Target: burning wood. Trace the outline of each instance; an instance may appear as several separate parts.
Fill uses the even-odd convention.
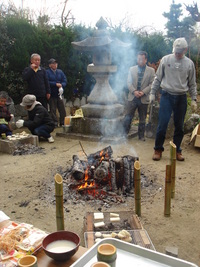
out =
[[[77,155],[73,155],[73,165],[71,173],[73,177],[77,180],[79,180],[83,179],[85,175],[85,171],[83,166],[78,156]]]
[[[76,155],[73,156],[73,165],[71,169],[70,175],[73,180],[74,177],[74,181],[70,184],[70,188],[77,191],[82,194],[100,195],[109,194],[109,192],[116,192],[120,190],[124,193],[129,193],[134,186],[134,162],[139,158],[130,156],[119,157],[114,160],[112,156],[113,151],[110,145],[102,150],[87,156],[87,160],[84,161],[79,159],[80,158]]]
[[[98,167],[96,169],[94,173],[94,178],[98,180],[102,180],[101,181],[105,178],[108,177],[109,171],[109,162],[107,161],[102,161]]]

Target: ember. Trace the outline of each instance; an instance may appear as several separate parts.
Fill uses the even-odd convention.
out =
[[[95,153],[87,156],[87,160],[84,161],[79,159],[80,158],[76,155],[73,156],[73,165],[70,170],[66,174],[66,178],[70,180],[69,189],[75,190],[81,194],[87,194],[92,195],[96,197],[101,197],[104,195],[110,194],[119,190],[120,190],[124,193],[129,193],[134,186],[134,163],[139,157],[125,156],[115,159],[112,158],[113,151],[110,145],[102,150]]]

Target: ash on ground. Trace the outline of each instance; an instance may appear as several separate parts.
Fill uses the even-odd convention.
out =
[[[83,204],[83,207],[88,201],[92,205],[101,207],[100,210],[104,207],[105,208],[109,208],[116,205],[132,203],[134,200],[134,188],[128,193],[121,190],[111,191],[107,191],[106,187],[102,189],[98,192],[98,190],[95,191],[95,194],[91,194],[83,192],[71,187],[71,185],[75,182],[69,174],[71,167],[70,167],[65,171],[58,170],[60,174],[63,178],[63,200],[65,212],[68,212],[67,205],[70,204],[74,205],[79,204]],[[145,202],[154,197],[161,189],[161,185],[157,183],[157,178],[152,179],[147,177],[145,170],[141,174],[141,203]],[[47,194],[41,198],[46,198],[49,203],[56,204],[55,193],[55,182],[53,179],[53,182],[49,184],[45,184],[44,187],[46,187],[45,192],[46,190]],[[148,171],[147,169],[147,174],[149,174]]]
[[[17,144],[15,147],[15,149],[13,153],[14,157],[16,155],[24,155],[37,154],[41,153],[39,154],[45,154],[44,149],[45,148],[34,146],[36,145],[30,144]]]

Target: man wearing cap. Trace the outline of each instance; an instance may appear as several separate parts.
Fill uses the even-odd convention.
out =
[[[158,125],[157,129],[154,149],[153,160],[160,160],[162,156],[162,152],[164,151],[163,143],[164,144],[167,127],[173,111],[174,126],[175,128],[173,138],[173,142],[176,146],[177,152],[176,158],[180,161],[185,161],[181,151],[181,144],[184,134],[183,129],[185,116],[187,108],[187,92],[189,92],[191,99],[191,107],[194,112],[197,107],[196,101],[197,95],[196,79],[195,68],[194,63],[189,58],[185,56],[188,46],[187,41],[183,38],[179,38],[174,41],[172,54],[167,55],[162,58],[156,73],[156,76],[152,85],[150,95],[150,101],[152,104],[155,100],[155,95],[157,90],[162,89],[159,112]]]
[[[29,67],[25,68],[22,74],[24,80],[27,81],[28,87],[28,94],[32,94],[36,96],[37,101],[38,101],[47,109],[48,109],[48,105],[47,104],[51,94],[50,87],[48,80],[47,73],[46,75],[46,70],[40,66],[41,60],[41,58],[39,54],[35,53],[33,54],[32,54],[30,59],[31,63]]]
[[[28,112],[28,120],[25,121],[21,119],[16,122],[16,124],[17,128],[26,127],[29,129],[32,134],[47,139],[49,143],[53,143],[54,141],[53,137],[49,134],[55,129],[54,123],[46,108],[43,107],[40,102],[36,101],[36,97],[33,95],[28,94],[24,96],[20,105],[24,107]]]
[[[57,108],[58,109],[59,115],[59,120],[60,126],[64,125],[64,120],[66,116],[66,112],[62,95],[63,95],[63,89],[67,84],[67,79],[65,75],[62,70],[57,68],[58,64],[56,60],[52,58],[51,58],[48,63],[49,63],[49,67],[46,72],[47,72],[47,74],[51,90],[51,96],[49,101],[50,109],[50,113],[55,124],[55,126],[58,126],[58,121],[56,113]]]

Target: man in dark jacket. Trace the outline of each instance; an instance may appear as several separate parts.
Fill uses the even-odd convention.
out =
[[[28,94],[32,94],[36,96],[37,101],[39,101],[47,110],[47,102],[50,98],[51,91],[46,72],[46,70],[40,66],[41,58],[39,54],[35,53],[31,55],[31,60],[30,58],[31,63],[29,67],[25,68],[22,75],[24,80],[27,81],[28,87]]]
[[[36,101],[36,97],[33,95],[28,94],[23,97],[22,102],[20,105],[24,107],[28,112],[28,119],[29,120],[25,121],[21,119],[16,122],[16,126],[19,128],[23,127],[23,126],[28,128],[34,136],[35,135],[48,139],[49,144],[54,142],[54,141],[53,137],[49,134],[55,129],[54,123],[51,117],[46,109],[42,106],[40,102]]]
[[[63,95],[63,89],[66,85],[67,83],[67,79],[65,75],[62,70],[57,68],[58,64],[56,60],[52,58],[52,59],[49,60],[49,67],[46,72],[47,72],[48,79],[50,84],[51,92],[51,96],[49,101],[50,109],[50,113],[54,121],[56,127],[57,125],[58,127],[58,121],[56,113],[57,108],[59,113],[60,119],[59,117],[60,126],[64,125],[64,119],[66,115],[66,112],[62,95]]]

